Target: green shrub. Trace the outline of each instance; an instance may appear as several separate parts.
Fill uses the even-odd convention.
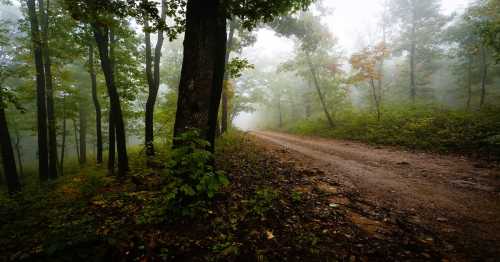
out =
[[[178,216],[190,216],[195,214],[199,211],[203,210],[208,200],[212,199],[221,188],[229,184],[229,181],[223,172],[214,170],[213,163],[213,154],[208,150],[209,142],[199,138],[198,132],[192,131],[183,134],[177,138],[181,146],[172,150],[171,158],[168,164],[167,171],[163,175],[165,179],[165,183],[162,189],[162,196],[157,199],[157,201],[147,208],[140,222],[145,223],[158,223],[164,221],[167,217],[169,213],[173,219]]]
[[[278,199],[279,193],[278,191],[272,188],[264,187],[265,188],[260,188],[255,191],[255,195],[248,201],[249,206],[252,213],[262,218],[265,216],[268,211],[272,209],[275,200]]]
[[[376,144],[404,146],[408,148],[441,152],[457,152],[475,154],[479,153],[497,157],[500,152],[500,143],[494,138],[500,136],[500,109],[486,108],[480,111],[470,111],[450,110],[429,106],[391,106],[385,108],[379,122],[372,111],[356,111],[348,110],[337,113],[335,129],[329,128],[326,121],[320,118],[299,121],[285,127],[284,131],[304,135],[312,135],[342,139],[354,140]]]

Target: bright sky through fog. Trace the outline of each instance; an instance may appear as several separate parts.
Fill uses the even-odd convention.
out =
[[[342,49],[349,52],[356,48],[356,44],[360,38],[366,37],[370,34],[375,34],[377,29],[377,24],[379,20],[384,2],[386,0],[324,0],[323,5],[334,11],[331,15],[325,18],[324,22],[328,24],[330,30],[337,38]],[[254,47],[247,49],[245,55],[252,57],[256,56],[260,59],[267,60],[269,56],[277,55],[280,57],[286,56],[294,48],[288,40],[277,38],[270,30],[261,30],[258,35],[258,41]],[[442,0],[442,13],[449,15],[455,11],[460,12],[467,6],[470,0]]]
[[[366,37],[367,34],[374,33],[378,29],[377,26],[382,11],[384,0],[324,0],[324,5],[334,10],[332,16],[326,19],[331,31],[339,40],[340,45],[345,49],[350,50],[356,47],[356,41],[361,37]],[[442,13],[449,15],[455,11],[460,12],[467,6],[469,0],[442,0]]]
[[[327,23],[333,35],[337,37],[340,48],[347,54],[355,50],[358,41],[363,38],[369,38],[377,32],[377,25],[382,11],[384,0],[323,0],[323,4],[334,12],[331,15],[325,18],[324,22]],[[258,42],[253,46],[245,49],[243,55],[249,58],[249,60],[257,65],[267,64],[267,68],[263,70],[272,70],[276,66],[290,58],[293,54],[293,43],[288,39],[277,37],[271,30],[265,29],[261,29],[258,33]],[[444,14],[449,15],[455,12],[461,12],[467,7],[470,0],[442,0],[441,11]],[[235,119],[235,125],[245,130],[251,128],[253,118],[252,114],[247,113],[243,113]]]

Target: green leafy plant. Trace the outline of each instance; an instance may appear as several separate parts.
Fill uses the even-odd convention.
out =
[[[250,208],[251,212],[263,218],[268,211],[272,209],[274,201],[278,198],[279,194],[280,193],[276,190],[271,188],[261,188],[256,190],[255,195],[248,201]]]
[[[164,174],[166,182],[162,189],[162,196],[152,206],[152,208],[146,209],[145,216],[139,220],[143,223],[152,222],[160,222],[164,220],[168,214],[175,216],[188,216],[196,214],[196,211],[203,210],[207,202],[214,197],[217,192],[223,187],[228,185],[229,181],[223,172],[215,170],[213,166],[213,155],[208,149],[210,144],[206,141],[201,139],[197,131],[185,132],[175,140],[181,145],[172,150],[171,158],[168,164],[168,172]]]
[[[292,202],[296,204],[301,202],[302,200],[302,195],[303,193],[299,191],[293,191],[291,195],[292,201]]]

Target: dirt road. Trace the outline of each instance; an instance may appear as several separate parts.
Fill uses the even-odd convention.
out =
[[[391,221],[395,224],[408,223],[426,230],[432,236],[422,240],[436,242],[449,255],[459,260],[483,260],[500,261],[500,170],[460,157],[410,152],[387,147],[376,147],[354,142],[304,137],[272,132],[260,132],[251,132],[256,137],[273,145],[283,147],[286,152],[282,157],[302,167],[321,171],[325,176],[339,184],[346,193],[378,211],[387,214],[380,221]]]

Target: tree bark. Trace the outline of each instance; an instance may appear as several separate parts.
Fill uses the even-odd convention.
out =
[[[486,49],[483,45],[481,48],[481,89],[480,106],[481,109],[484,105],[486,100],[486,88],[488,73],[488,69]]]
[[[228,96],[228,82],[230,79],[229,73],[225,70],[224,77],[224,82],[222,94],[222,105],[221,128],[221,135],[228,131],[229,126],[228,119],[229,119]],[[232,50],[235,30],[236,25],[233,19],[230,23],[229,33],[227,43],[225,58],[225,68],[227,68],[229,62],[230,54]]]
[[[113,128],[116,135],[116,141],[118,157],[118,175],[122,177],[125,176],[129,168],[128,165],[128,159],[126,145],[125,130],[122,111],[120,103],[120,100],[114,77],[113,61],[114,57],[113,56],[112,47],[114,40],[107,27],[95,24],[92,24],[94,35],[98,48],[101,60],[101,66],[105,77],[108,94],[110,101],[110,114],[111,112],[110,124],[115,127]]]
[[[108,169],[112,175],[113,173],[114,175],[115,164],[116,144],[115,129],[114,125],[113,118],[111,111],[109,109],[108,116],[108,122],[109,120],[108,129],[108,141],[109,139],[108,146]]]
[[[53,86],[51,70],[51,65],[48,30],[49,30],[49,15],[48,15],[50,4],[49,0],[47,0],[45,6],[43,0],[38,0],[40,16],[42,19],[41,27],[42,31],[42,52],[44,64],[46,95],[48,126],[48,135],[49,141],[48,145],[49,157],[49,178],[53,179],[57,178],[57,145],[56,124],[53,93]]]
[[[80,98],[79,105],[79,141],[80,157],[79,161],[80,165],[82,165],[86,164],[87,146],[87,139],[86,141],[87,133],[87,117],[86,102],[84,98],[84,96],[85,92],[81,92],[82,91],[81,89],[79,100]]]
[[[306,54],[307,58],[307,60],[316,89],[326,117],[328,121],[330,127],[334,129],[335,125],[328,110],[325,100],[320,87],[319,82],[314,65],[313,65],[309,54]]]
[[[381,117],[380,103],[380,99],[378,94],[377,96],[377,92],[374,79],[372,78],[370,78],[370,85],[372,89],[372,94],[374,101],[374,102],[376,109],[377,116],[377,120],[380,121]]]
[[[78,161],[80,162],[81,161],[80,158],[79,139],[78,136],[78,127],[77,123],[75,119],[72,119],[74,131],[75,147]]]
[[[101,164],[103,160],[103,153],[102,130],[102,118],[101,107],[98,96],[97,89],[97,81],[96,74],[94,66],[94,52],[93,45],[89,43],[89,72],[91,79],[92,97],[95,110],[95,114],[96,120],[95,118],[96,132],[96,150],[97,148],[96,156],[96,160],[97,164]]]
[[[174,132],[174,138],[178,137],[183,133],[194,130],[198,131],[201,137],[210,143],[209,150],[214,152],[214,143],[225,68],[226,38],[226,17],[218,0],[208,0],[204,1],[188,0],[187,6],[185,39],[184,44],[184,54],[178,96],[178,101]],[[180,146],[180,141],[174,139],[174,147]]]
[[[35,0],[27,0],[28,11],[29,15],[31,31],[31,41],[32,41],[34,57],[36,73],[37,109],[37,120],[38,142],[38,161],[39,177],[42,182],[47,181],[49,177],[48,150],[47,129],[47,113],[45,87],[45,77],[42,53],[42,45],[40,35],[37,12],[36,11]]]
[[[164,35],[162,30],[158,30],[158,36],[153,59],[149,28],[147,20],[145,24],[146,58],[146,72],[149,90],[148,97],[146,104],[145,121],[145,139],[146,155],[151,156],[155,156],[154,143],[154,111],[160,84],[160,66],[161,52],[164,40]],[[162,1],[161,20],[165,22],[166,16],[166,4],[164,0]],[[154,67],[154,72],[152,72],[152,67]]]
[[[62,100],[63,106],[63,114],[62,139],[60,157],[60,161],[59,166],[60,164],[59,171],[61,176],[64,175],[64,160],[66,144],[67,127],[66,112],[66,104],[65,102],[66,96],[63,96],[63,102]]]
[[[19,175],[21,178],[21,180],[24,176],[23,160],[22,157],[21,144],[20,146],[21,138],[19,132],[17,129],[15,129],[16,139],[14,146],[15,144],[15,149],[17,157],[19,169]]]
[[[9,132],[4,108],[3,107],[2,97],[0,95],[0,140],[2,155],[2,161],[6,180],[9,194],[14,194],[20,191],[21,186],[19,180],[16,168],[16,164],[13,149]]]

